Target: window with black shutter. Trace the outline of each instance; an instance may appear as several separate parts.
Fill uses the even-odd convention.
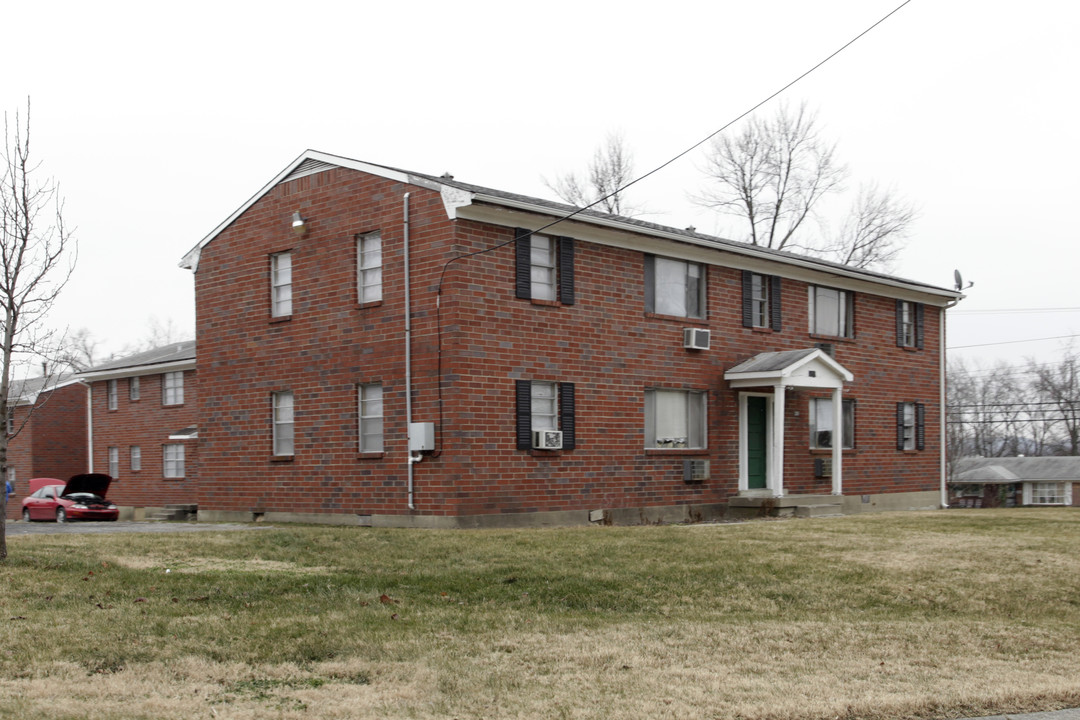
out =
[[[777,332],[781,330],[781,280],[779,276],[764,275],[747,271],[742,271],[742,323],[744,327],[759,328],[770,328]]]
[[[896,409],[897,440],[896,444],[897,450],[925,450],[925,404],[914,402],[897,402]]]
[[[911,348],[924,349],[924,326],[925,308],[923,304],[915,302],[896,300],[896,324],[897,346]]]
[[[538,234],[523,228],[516,228],[515,233],[515,296],[520,299],[556,301],[563,305],[573,305],[575,301],[574,242],[572,238]]]
[[[526,380],[516,380],[515,384],[516,438],[516,449],[521,450],[531,450],[533,446],[533,430],[558,429],[562,434],[562,450],[573,450],[576,446],[576,403],[574,383],[564,382],[555,383]]]

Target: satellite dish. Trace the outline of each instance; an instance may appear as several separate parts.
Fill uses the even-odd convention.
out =
[[[962,291],[972,287],[975,283],[970,282],[965,286],[962,276],[958,269],[954,271],[954,277],[955,287],[956,291]]]

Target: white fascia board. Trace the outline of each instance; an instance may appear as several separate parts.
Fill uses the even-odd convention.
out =
[[[421,177],[397,170],[309,149],[299,156],[215,228],[184,256],[179,264],[181,268],[197,271],[201,250],[252,206],[292,173],[305,161],[313,160],[344,168],[356,170],[407,184],[415,185],[438,191],[444,186]]]
[[[886,277],[868,277],[858,270],[822,265],[809,258],[786,256],[780,257],[752,245],[717,245],[709,241],[651,228],[644,228],[613,218],[579,215],[561,221],[549,231],[553,234],[566,234],[590,242],[682,259],[784,277],[805,282],[943,307],[953,304],[964,297],[963,293]],[[555,217],[551,209],[518,200],[472,193],[472,204],[456,206],[455,217],[512,227],[521,227],[536,230],[550,223]]]
[[[177,361],[125,367],[93,372],[82,373],[78,376],[81,381],[88,383],[112,379],[161,374],[169,372],[196,370],[196,359],[186,359]]]

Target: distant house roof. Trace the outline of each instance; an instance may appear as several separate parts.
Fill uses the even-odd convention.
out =
[[[33,404],[42,392],[49,392],[79,382],[78,378],[72,373],[55,376],[45,376],[22,379],[12,379],[9,390],[8,399],[9,403],[16,405]]]
[[[1067,481],[1080,482],[1080,457],[1005,457],[1003,458],[963,458],[956,463],[956,471],[951,483],[962,483],[1003,484],[1027,481]]]
[[[580,210],[571,205],[460,182],[448,175],[438,177],[365,162],[308,149],[298,157],[191,249],[180,262],[181,267],[197,270],[202,249],[240,217],[248,209],[280,183],[315,174],[338,167],[356,170],[440,193],[448,216],[453,219],[486,217],[484,209],[496,208],[514,213],[520,223],[522,214],[532,214],[546,219],[557,219],[575,213],[570,225],[579,224],[608,231],[627,232],[719,250],[752,263],[780,263],[813,272],[889,286],[908,293],[917,293],[921,299],[943,306],[963,297],[961,292],[828,261],[804,255],[721,238],[697,232],[693,228],[681,229],[591,210]]]
[[[101,364],[81,373],[79,377],[86,380],[99,380],[119,377],[134,376],[195,368],[196,352],[196,343],[190,340],[170,344]]]

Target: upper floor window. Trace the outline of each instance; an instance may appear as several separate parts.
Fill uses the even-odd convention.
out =
[[[559,302],[565,305],[572,305],[575,301],[574,276],[574,243],[572,238],[535,234],[528,230],[519,228],[516,231],[516,298]]]
[[[359,449],[360,453],[375,452],[383,452],[384,448],[383,415],[383,393],[381,384],[373,383],[358,385],[359,419]]]
[[[136,376],[129,379],[129,397],[130,401],[138,401],[140,398],[140,377]]]
[[[270,255],[271,263],[271,311],[272,317],[284,317],[292,314],[292,263],[290,251]]]
[[[706,269],[703,264],[647,255],[645,259],[645,298],[646,312],[690,318],[705,318]]]
[[[562,382],[519,380],[515,382],[516,400],[516,446],[520,451],[534,448],[533,435],[534,431],[557,430],[562,432],[562,450],[572,450],[576,448],[576,404],[574,383]]]
[[[180,371],[164,373],[162,386],[163,392],[163,405],[180,405],[184,403],[184,373]]]
[[[812,398],[810,402],[810,447],[816,449],[829,449],[833,448],[834,429],[832,400],[828,398]],[[854,449],[854,402],[850,400],[842,400],[842,449]]]
[[[117,410],[118,404],[118,381],[114,379],[107,381],[107,408],[111,411]]]
[[[382,258],[381,235],[378,231],[357,236],[357,246],[358,268],[357,274],[358,284],[358,299],[361,304],[382,301]]]
[[[896,407],[897,417],[897,450],[925,450],[925,407],[924,403],[908,402],[899,402]]]
[[[292,391],[274,392],[272,396],[273,416],[273,455],[278,456],[292,456],[294,452],[294,400]]]
[[[854,328],[853,317],[854,313],[853,292],[818,286],[809,286],[809,305],[810,333],[850,338],[854,337]]]
[[[897,345],[901,347],[917,348],[921,349],[924,345],[924,332],[923,328],[925,311],[923,303],[896,300],[896,309]]]
[[[706,448],[706,409],[707,393],[698,391],[651,388],[645,391],[645,448],[679,448],[702,449]]]
[[[744,327],[763,328],[770,328],[775,331],[781,331],[781,277],[758,274],[748,271],[742,271],[742,323]]]
[[[181,478],[185,477],[185,448],[183,444],[167,444],[163,446],[163,477],[168,478]]]

